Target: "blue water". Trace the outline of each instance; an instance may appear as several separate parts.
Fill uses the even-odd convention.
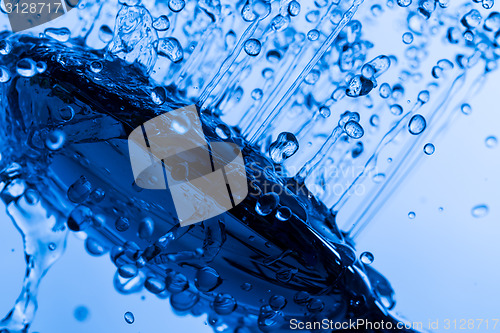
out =
[[[41,36],[1,33],[0,68],[2,115],[2,200],[24,240],[27,266],[23,292],[0,326],[9,333],[27,331],[37,309],[37,288],[43,276],[64,251],[68,230],[86,233],[85,249],[94,257],[108,253],[117,270],[113,285],[125,295],[144,289],[168,300],[177,313],[207,313],[210,325],[217,331],[287,331],[291,317],[307,321],[327,319],[340,322],[353,318],[394,321],[394,293],[388,281],[370,266],[374,255],[355,252],[355,241],[385,201],[410,172],[418,159],[433,154],[432,139],[447,130],[457,113],[470,113],[466,98],[480,87],[487,73],[496,70],[496,33],[500,28],[500,14],[489,11],[490,2],[450,4],[440,1],[365,3],[361,1],[269,2],[258,0],[234,4],[211,1],[128,2],[124,4],[81,2],[68,28],[47,28]],[[241,205],[226,214],[191,227],[178,228],[169,197],[136,187],[131,174],[126,139],[130,131],[154,116],[186,104],[198,105],[209,141],[231,141],[242,147],[247,167],[250,195]],[[488,206],[481,204],[471,209],[472,216],[488,215]],[[390,34],[398,34],[398,44],[388,44]],[[445,51],[435,52],[435,45],[446,44]],[[132,325],[133,314],[125,313],[125,320]],[[488,138],[486,144],[494,146],[496,139]],[[384,30],[392,23],[400,28]]]

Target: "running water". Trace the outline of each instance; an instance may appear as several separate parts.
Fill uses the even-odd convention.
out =
[[[66,26],[48,28],[38,37],[0,32],[1,174],[0,195],[24,241],[27,269],[22,291],[12,311],[0,323],[1,332],[27,332],[37,307],[36,294],[41,278],[64,251],[67,229],[86,233],[85,249],[96,257],[108,252],[117,269],[114,284],[119,293],[132,293],[144,289],[168,299],[177,312],[207,313],[215,331],[268,332],[287,330],[291,318],[309,321],[326,319],[339,323],[358,318],[394,322],[394,293],[388,281],[370,266],[375,257],[368,251],[356,256],[354,240],[422,156],[434,154],[433,141],[446,130],[459,114],[473,112],[466,100],[481,87],[487,74],[497,68],[500,14],[492,11],[493,1],[369,1],[355,0],[279,1],[275,0],[221,1],[109,1],[81,0],[76,9],[61,18]],[[239,205],[224,215],[187,227],[178,226],[170,197],[137,187],[130,169],[127,138],[131,131],[156,115],[188,104],[198,105],[208,141],[227,141],[239,145],[244,153],[250,195]],[[477,205],[471,214],[478,217],[488,214],[488,206]],[[134,323],[133,313],[125,313],[126,323]],[[487,138],[486,145],[495,146],[496,138]]]

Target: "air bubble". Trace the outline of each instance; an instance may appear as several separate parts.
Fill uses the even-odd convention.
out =
[[[408,214],[408,218],[411,219],[415,219],[416,216],[415,212],[411,211],[413,212],[409,212]]]
[[[307,38],[311,41],[315,41],[319,38],[320,34],[318,30],[314,29],[311,29],[307,34]]]
[[[161,87],[162,86],[158,86],[154,88],[153,89],[151,93],[151,98],[154,104],[155,103],[157,105],[161,105],[165,103],[167,99],[165,88]]]
[[[12,49],[12,46],[10,42],[6,40],[0,40],[0,55],[6,55],[10,53]]]
[[[96,74],[101,72],[103,68],[103,66],[102,62],[98,61],[92,61],[90,65],[90,68],[92,72],[96,73]]]
[[[384,83],[380,86],[379,90],[380,96],[385,99],[390,97],[392,91],[390,86],[388,83]]]
[[[412,0],[397,0],[397,4],[401,7],[408,7],[412,2]]]
[[[288,12],[292,17],[295,16],[299,15],[301,7],[299,3],[299,2],[298,2],[294,0],[290,2],[288,6]]]
[[[461,109],[462,113],[466,115],[470,115],[472,113],[472,109],[470,105],[466,103],[465,103],[461,105]]]

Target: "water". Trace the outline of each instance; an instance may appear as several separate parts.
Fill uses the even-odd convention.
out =
[[[496,69],[498,16],[485,11],[494,4],[487,0],[478,6],[467,1],[451,4],[429,1],[386,1],[375,4],[352,1],[287,2],[256,0],[239,4],[199,1],[172,0],[160,3],[129,1],[125,4],[90,2],[75,11],[75,21],[62,28],[47,28],[41,36],[33,37],[0,33],[0,101],[2,105],[1,196],[13,221],[24,236],[27,270],[24,287],[13,309],[0,324],[0,328],[12,333],[27,331],[37,309],[36,291],[42,277],[64,251],[68,230],[86,233],[85,248],[93,257],[108,253],[117,270],[113,283],[118,291],[127,295],[143,289],[167,299],[176,312],[205,312],[215,330],[240,327],[267,332],[286,330],[290,318],[306,320],[327,318],[340,321],[353,316],[395,322],[393,291],[388,281],[370,266],[374,259],[372,253],[355,254],[355,240],[385,200],[423,155],[434,153],[434,127],[443,133],[458,113],[470,114],[472,110],[466,99],[488,73]],[[198,105],[208,141],[229,141],[241,147],[245,156],[250,195],[232,211],[191,227],[178,227],[169,197],[136,187],[130,172],[126,139],[131,130],[157,115],[186,104]],[[379,25],[395,18],[399,26],[396,45],[386,46]],[[488,206],[478,204],[470,213],[477,218],[488,215]],[[446,43],[446,54],[434,51],[432,43]],[[357,208],[343,221],[337,218],[353,204]],[[134,323],[133,313],[123,315],[128,324]],[[181,132],[190,125],[178,123],[176,128]],[[355,195],[358,188],[368,189],[364,195]],[[338,173],[339,168],[355,172]]]

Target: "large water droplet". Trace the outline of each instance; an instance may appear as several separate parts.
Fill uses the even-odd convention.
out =
[[[416,114],[411,118],[409,123],[408,126],[409,132],[413,135],[418,135],[420,134],[425,130],[426,126],[426,122],[425,118],[421,115],[420,114]]]
[[[170,22],[167,16],[166,15],[162,15],[160,16],[154,20],[153,25],[154,28],[159,31],[164,31],[168,30],[170,26]]]
[[[64,27],[62,28],[49,28],[45,29],[44,34],[48,37],[52,38],[60,42],[67,42],[71,35],[70,29]]]
[[[269,154],[274,163],[279,164],[283,163],[287,159],[295,154],[299,148],[299,144],[296,138],[292,133],[287,132],[283,132],[278,135],[276,140],[270,145],[269,150]]]
[[[72,184],[68,189],[67,194],[69,200],[75,203],[81,203],[88,199],[89,196],[92,191],[92,185],[83,174],[79,179]]]

